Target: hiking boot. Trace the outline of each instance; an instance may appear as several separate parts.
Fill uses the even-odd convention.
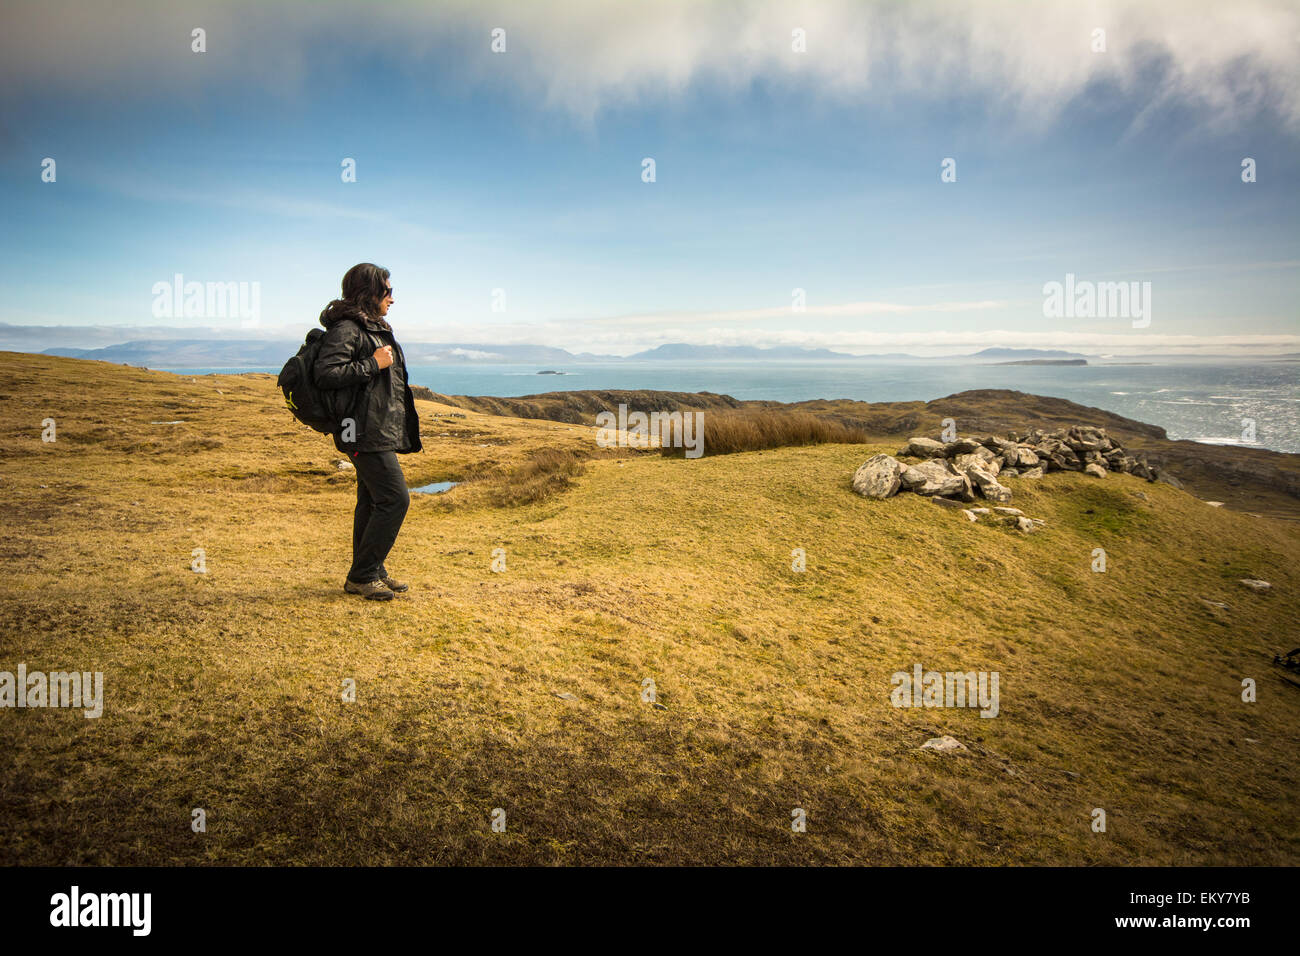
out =
[[[361,595],[369,600],[391,600],[395,595],[382,580],[378,580],[362,583],[347,579],[344,590],[348,593]]]
[[[408,590],[408,584],[396,580],[390,577],[383,577],[380,579],[392,592],[404,592]]]

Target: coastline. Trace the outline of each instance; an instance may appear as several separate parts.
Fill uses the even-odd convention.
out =
[[[579,364],[570,366],[518,364],[411,365],[410,381],[438,393],[513,400],[553,392],[559,384],[566,390],[644,391],[723,394],[739,400],[791,404],[846,400],[872,403],[927,402],[960,392],[984,389],[1007,389],[1069,401],[1161,427],[1173,440],[1215,441],[1240,435],[1243,416],[1257,420],[1256,441],[1246,447],[1300,454],[1300,392],[1289,365],[1196,364],[1055,366],[1001,366],[992,364],[824,363],[747,362]],[[180,375],[278,373],[279,367],[170,367],[157,369]],[[565,375],[539,375],[542,370],[563,371]]]

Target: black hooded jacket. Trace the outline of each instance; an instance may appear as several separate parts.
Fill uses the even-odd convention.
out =
[[[326,328],[314,370],[316,388],[334,395],[337,418],[346,425],[349,418],[354,424],[353,442],[345,442],[346,429],[333,435],[337,449],[344,453],[386,451],[409,453],[422,451],[418,418],[408,383],[404,355],[388,323],[344,301],[335,300],[321,313],[320,324]],[[395,361],[386,369],[379,368],[373,352],[384,346],[392,346]]]

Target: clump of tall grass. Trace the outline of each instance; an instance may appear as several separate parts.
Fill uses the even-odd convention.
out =
[[[703,455],[718,455],[791,446],[827,443],[866,443],[869,439],[865,430],[810,413],[761,410],[708,410],[698,419],[696,427],[701,430]],[[686,449],[666,444],[660,449],[663,456],[684,457]]]
[[[565,448],[541,448],[531,451],[522,462],[510,468],[503,477],[492,483],[487,496],[491,504],[501,507],[519,506],[544,500],[570,487],[573,479],[585,471],[584,461],[591,456]]]

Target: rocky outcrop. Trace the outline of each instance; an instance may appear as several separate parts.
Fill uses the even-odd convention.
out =
[[[968,520],[977,521],[983,516],[1012,525],[1029,534],[1043,525],[1041,519],[1028,518],[1012,507],[965,509],[964,505],[980,498],[1003,505],[1012,498],[1012,490],[998,478],[1041,478],[1053,471],[1075,471],[1103,480],[1112,472],[1130,473],[1151,482],[1164,481],[1175,487],[1182,487],[1175,477],[1148,464],[1145,454],[1133,455],[1102,427],[1075,426],[1047,432],[1035,428],[1024,434],[1009,433],[1005,436],[959,437],[945,443],[928,437],[912,437],[895,457],[880,453],[861,465],[853,477],[853,490],[866,497],[885,499],[903,490],[930,497],[935,502],[963,509]],[[897,458],[920,458],[917,464],[902,463]]]
[[[900,477],[905,467],[893,457],[879,453],[871,458],[857,469],[852,480],[853,491],[865,497],[883,499],[891,496],[897,492],[901,484]]]
[[[967,500],[973,500],[970,480],[952,464],[942,459],[935,458],[914,467],[904,466],[901,476],[901,485],[904,489],[923,495],[957,496]]]
[[[923,437],[917,437],[911,439],[900,454],[912,457],[925,458],[942,457],[945,446],[943,442]]]
[[[956,753],[965,752],[969,749],[962,743],[949,735],[945,735],[929,739],[917,749],[942,753]]]

